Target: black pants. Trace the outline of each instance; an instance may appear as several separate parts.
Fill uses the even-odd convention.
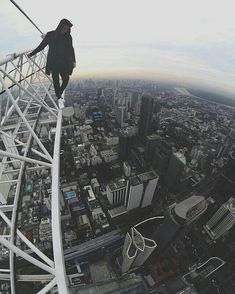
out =
[[[63,70],[53,70],[52,72],[52,76],[54,87],[55,93],[58,99],[59,97],[60,99],[61,95],[67,86],[69,81],[69,75],[67,71]],[[59,77],[60,75],[62,79],[62,83],[60,86],[60,82]]]

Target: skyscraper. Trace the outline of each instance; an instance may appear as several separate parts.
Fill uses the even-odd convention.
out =
[[[186,160],[185,156],[182,153],[176,152],[171,155],[171,156],[169,164],[167,171],[165,180],[166,184],[170,190],[174,190],[177,185],[178,184],[183,171],[185,166],[186,166]]]
[[[172,153],[172,149],[170,145],[166,141],[162,140],[162,141],[157,142],[156,146],[155,151],[152,158],[152,165],[155,171],[161,176],[165,176],[168,166],[170,158]]]
[[[107,197],[111,205],[115,206],[122,205],[124,204],[126,195],[126,187],[127,189],[126,181],[121,179],[122,180],[118,180],[114,181],[107,185],[106,189],[107,195]]]
[[[102,88],[98,88],[97,90],[97,94],[98,102],[103,92]]]
[[[233,147],[235,144],[235,122],[230,129],[229,135],[227,137],[225,141],[224,147],[226,148],[223,151],[223,155],[227,156],[232,152],[233,148]]]
[[[151,205],[153,197],[155,192],[159,177],[158,176],[155,172],[151,171],[144,173],[131,178],[130,179],[128,185],[127,193],[126,194],[125,205],[127,208],[127,210],[131,210],[135,208],[142,208]]]
[[[218,210],[211,218],[204,227],[205,230],[211,238],[215,240],[219,238],[226,232],[232,228],[235,223],[235,198],[231,197],[228,202],[227,202],[221,206]]]
[[[157,145],[157,141],[158,143],[160,140],[160,136],[159,136],[155,134],[151,135],[148,135],[147,137],[145,151],[145,158],[148,163],[152,162],[153,160],[153,154],[155,153],[155,149]]]
[[[138,103],[139,96],[138,92],[133,92],[132,95],[131,104],[131,108],[134,109],[136,104]]]
[[[134,144],[134,138],[133,134],[131,134],[123,130],[121,130],[119,137],[119,156],[122,161],[130,160],[131,150]]]
[[[126,117],[126,107],[124,106],[118,106],[116,109],[116,120],[120,127],[123,127],[124,125],[124,121]]]
[[[151,171],[138,175],[138,177],[142,183],[143,185],[143,193],[141,201],[141,208],[151,205],[152,201],[157,185],[159,177],[158,176],[154,171]]]
[[[218,197],[216,197],[220,204],[224,203],[224,202],[229,200],[229,199],[233,194],[235,190],[235,154],[234,152],[230,154],[229,159],[226,164],[222,167],[221,173],[217,180],[216,184],[214,188],[214,194]]]
[[[143,193],[143,185],[142,183],[137,176],[136,176],[129,178],[128,192],[125,203],[127,210],[130,210],[141,207],[140,206],[140,205]]]
[[[163,218],[162,216],[156,216],[158,217],[153,217],[143,221],[143,222],[137,224],[129,230],[131,231],[126,233],[126,237],[124,243],[122,254],[123,258],[122,269],[122,273],[126,273],[127,272],[131,269],[133,268],[137,268],[142,265],[144,264],[144,263],[154,250],[157,246],[156,242],[147,236],[146,236],[145,232],[141,228],[142,224],[147,225],[155,220],[157,222]]]
[[[139,126],[139,137],[141,141],[145,141],[147,136],[151,134],[152,125],[153,113],[153,109],[154,99],[149,95],[143,95],[142,97],[140,113]]]
[[[128,209],[126,210],[131,210],[137,208],[143,208],[151,205],[152,201],[157,185],[159,177],[153,170],[148,172],[144,173],[130,178],[128,182],[123,179],[113,181],[107,185],[106,190],[108,199],[111,205],[116,206],[124,205]]]
[[[122,161],[127,161],[130,159],[132,147],[134,146],[135,137],[137,132],[137,128],[133,127],[128,127],[126,128],[120,129],[119,136],[119,156]]]

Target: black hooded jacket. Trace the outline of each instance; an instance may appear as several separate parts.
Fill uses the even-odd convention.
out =
[[[70,28],[73,26],[71,22],[66,19],[62,19],[56,29],[57,30],[47,32],[44,38],[37,48],[30,53],[29,56],[32,56],[44,49],[49,44],[49,48],[47,57],[46,70],[46,74],[50,75],[52,71],[60,70],[67,71],[68,74],[71,75],[73,70],[73,63],[76,62],[75,57],[74,49],[72,43],[72,38],[70,34]],[[65,24],[69,26],[69,32],[64,34],[60,32]]]

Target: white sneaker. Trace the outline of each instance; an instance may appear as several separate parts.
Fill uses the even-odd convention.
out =
[[[62,109],[66,106],[64,105],[65,103],[65,99],[61,98],[59,98],[58,101],[58,105],[60,109]]]

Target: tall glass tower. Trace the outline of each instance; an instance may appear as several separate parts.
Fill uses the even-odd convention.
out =
[[[142,141],[145,141],[146,137],[151,134],[152,125],[153,113],[153,109],[154,99],[149,95],[143,95],[142,97],[140,114],[139,125],[139,136]]]

